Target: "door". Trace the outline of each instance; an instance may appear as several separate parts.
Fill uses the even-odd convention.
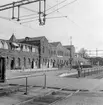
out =
[[[0,58],[0,82],[4,82],[5,80],[5,59],[4,58]]]

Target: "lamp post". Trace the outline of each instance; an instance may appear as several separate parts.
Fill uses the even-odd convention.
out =
[[[70,60],[69,58],[70,62],[70,71],[72,68],[72,63],[73,59],[71,55],[71,52],[70,54]]]

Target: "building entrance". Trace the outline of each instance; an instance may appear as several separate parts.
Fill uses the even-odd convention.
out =
[[[5,58],[1,57],[0,58],[0,82],[4,82],[5,80]]]
[[[11,61],[11,70],[14,69],[15,63],[15,61],[14,57]]]

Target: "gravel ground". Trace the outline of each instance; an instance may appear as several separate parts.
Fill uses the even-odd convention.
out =
[[[66,99],[62,101],[60,101],[57,103],[56,103],[52,105],[103,105],[103,93],[95,93],[87,92],[89,93],[81,92],[83,93],[80,92],[73,95],[74,96],[69,97]]]

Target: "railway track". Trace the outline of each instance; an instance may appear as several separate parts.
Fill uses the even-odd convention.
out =
[[[57,89],[59,90],[55,89],[57,90],[53,90],[48,93],[47,94],[35,97],[32,97],[32,98],[25,101],[20,102],[16,104],[11,104],[14,105],[56,105],[54,104],[60,101],[62,101],[69,97],[70,97],[74,94],[78,93],[80,91],[78,90],[73,90],[71,91],[73,92],[69,92],[72,90],[65,89]]]

